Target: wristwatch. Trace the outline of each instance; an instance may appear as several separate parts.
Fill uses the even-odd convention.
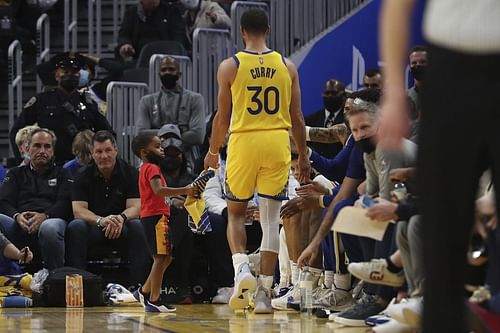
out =
[[[128,218],[126,214],[122,213],[120,215],[123,219],[123,223],[125,223],[126,222]]]
[[[102,227],[101,224],[102,217],[98,217],[96,220],[96,224],[100,229]]]

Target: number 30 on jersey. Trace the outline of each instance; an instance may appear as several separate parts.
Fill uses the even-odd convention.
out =
[[[279,112],[279,91],[277,87],[273,86],[268,86],[264,90],[262,86],[248,86],[247,90],[254,93],[251,98],[251,103],[253,103],[256,108],[247,107],[248,112],[253,115],[257,115],[261,113],[263,109],[267,114],[271,115],[275,114]]]

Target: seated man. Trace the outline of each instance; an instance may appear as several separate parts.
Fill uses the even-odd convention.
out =
[[[67,233],[68,247],[67,255],[68,265],[84,269],[87,264],[87,253],[88,247],[106,243],[126,246],[130,263],[129,270],[129,283],[133,286],[146,280],[151,262],[142,226],[138,218],[140,209],[140,199],[138,189],[138,174],[137,170],[122,160],[117,158],[118,153],[115,139],[109,131],[99,131],[94,135],[93,142],[92,155],[94,162],[80,171],[75,181],[72,193],[72,206],[75,219],[69,224]]]
[[[157,130],[166,124],[173,124],[179,127],[179,135],[184,147],[184,151],[188,153],[188,165],[192,168],[194,161],[200,157],[198,146],[202,144],[205,137],[206,127],[206,121],[209,117],[203,97],[198,93],[182,88],[178,81],[181,75],[178,62],[173,57],[165,57],[160,64],[160,76],[162,84],[160,91],[142,97],[139,104],[139,110],[137,126],[140,131],[148,131],[161,137],[163,134]]]
[[[19,248],[29,245],[35,252],[35,257],[40,250],[46,269],[53,269],[64,265],[64,239],[67,221],[71,218],[70,199],[70,189],[72,181],[70,174],[66,170],[54,165],[54,147],[57,139],[52,131],[39,127],[31,132],[28,142],[30,161],[28,165],[15,167],[9,171],[0,189],[0,214],[0,223],[8,238]]]

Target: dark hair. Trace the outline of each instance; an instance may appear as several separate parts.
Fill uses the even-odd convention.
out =
[[[418,45],[416,45],[411,48],[409,54],[410,55],[415,52],[427,52],[428,50],[427,46],[420,44]]]
[[[292,152],[291,154],[291,158],[292,162],[294,160],[298,160],[298,156],[300,156],[296,153]]]
[[[92,139],[92,144],[94,144],[96,142],[103,143],[107,141],[108,140],[110,140],[113,145],[116,146],[116,140],[112,133],[106,130],[102,130],[95,133]]]
[[[242,14],[241,19],[241,28],[248,33],[255,34],[264,34],[268,31],[269,25],[268,18],[266,12],[260,9],[249,9]]]
[[[369,77],[373,77],[379,74],[381,74],[381,72],[379,68],[375,68],[371,69],[365,72],[365,76]]]
[[[28,146],[31,146],[32,140],[34,135],[41,132],[46,133],[50,135],[52,139],[52,147],[56,147],[55,146],[57,139],[55,134],[52,130],[45,128],[36,128],[32,130],[29,137],[28,138]]]
[[[364,101],[378,104],[380,100],[382,94],[380,89],[370,88],[369,88],[361,90],[350,93],[347,97],[353,99],[359,98],[360,99]]]
[[[152,140],[156,135],[149,133],[139,133],[133,140],[131,144],[132,150],[135,155],[139,158],[141,158],[141,150],[146,148],[150,143]]]

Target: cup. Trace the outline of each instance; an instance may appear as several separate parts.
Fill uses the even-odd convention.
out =
[[[83,290],[83,282],[81,274],[71,274],[66,276],[66,307],[84,307]]]

